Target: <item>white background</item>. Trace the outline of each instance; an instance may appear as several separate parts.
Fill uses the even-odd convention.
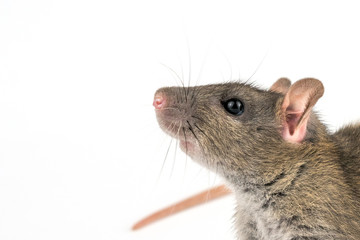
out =
[[[0,239],[195,239],[234,239],[234,233],[231,227],[234,201],[231,196],[172,217],[137,232],[131,232],[130,227],[138,219],[151,212],[199,191],[218,184],[221,180],[192,162],[172,144],[162,170],[170,139],[158,128],[152,106],[153,94],[158,87],[176,84],[173,74],[163,64],[170,67],[192,85],[197,81],[201,84],[251,78],[260,87],[267,88],[279,77],[288,77],[294,81],[306,77],[316,77],[324,82],[325,94],[316,107],[331,130],[336,130],[342,124],[359,119],[360,45],[360,13],[356,1],[300,1],[296,4],[291,1],[111,1],[52,0],[14,1],[0,0]]]

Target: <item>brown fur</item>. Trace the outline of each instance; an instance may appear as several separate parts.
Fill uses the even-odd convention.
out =
[[[158,90],[156,95],[164,96],[167,105],[156,113],[161,129],[182,142],[182,149],[194,160],[222,176],[228,181],[238,200],[237,212],[235,216],[235,225],[240,239],[360,239],[360,125],[344,127],[334,134],[329,134],[325,126],[320,122],[315,113],[311,113],[307,125],[305,139],[298,144],[285,141],[281,134],[284,118],[284,94],[289,87],[277,86],[271,91],[260,90],[250,85],[236,82],[184,88],[171,87]],[[235,97],[243,102],[245,110],[241,116],[234,116],[226,112],[220,102]],[[310,103],[312,107],[316,101]]]

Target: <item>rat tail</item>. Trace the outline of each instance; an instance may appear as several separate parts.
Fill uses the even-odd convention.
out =
[[[187,209],[215,199],[229,194],[231,191],[223,185],[221,185],[207,190],[181,201],[163,209],[156,212],[144,218],[132,226],[132,230],[137,230],[150,224],[161,219],[172,215]]]

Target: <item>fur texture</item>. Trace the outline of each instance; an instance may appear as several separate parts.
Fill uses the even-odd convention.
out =
[[[310,109],[306,126],[306,134],[300,143],[293,143],[285,140],[282,133],[284,126],[284,96],[289,86],[287,81],[281,80],[288,85],[281,86],[277,85],[275,91],[260,90],[250,85],[237,82],[184,88],[179,87],[163,88],[157,91],[156,96],[164,98],[164,104],[161,109],[156,110],[159,123],[163,130],[180,141],[181,148],[194,160],[225,178],[236,195],[237,203],[235,221],[238,239],[293,239],[323,240],[330,239],[360,239],[360,124],[352,125],[343,128],[331,135]],[[232,98],[240,99],[244,106],[244,113],[239,116],[230,115],[224,108],[223,102]]]

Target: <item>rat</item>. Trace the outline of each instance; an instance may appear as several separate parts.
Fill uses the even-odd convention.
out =
[[[168,87],[159,89],[155,94],[153,103],[160,128],[166,133],[180,141],[180,148],[195,161],[219,175],[226,181],[228,187],[233,193],[237,202],[234,220],[237,239],[313,239],[360,239],[360,124],[350,124],[331,134],[312,109],[324,92],[323,84],[319,80],[312,78],[301,79],[293,84],[287,78],[281,78],[273,84],[269,90],[262,90],[250,84],[236,82],[190,87]],[[223,195],[229,192],[223,189]]]

